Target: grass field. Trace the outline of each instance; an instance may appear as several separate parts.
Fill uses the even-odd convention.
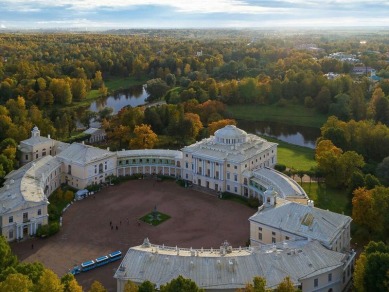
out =
[[[291,144],[266,136],[261,136],[265,139],[272,142],[278,143],[278,163],[284,165],[289,168],[292,168],[296,170],[308,170],[313,167],[317,165],[316,161],[314,159],[315,152],[314,149],[309,148],[295,145]]]
[[[310,183],[308,182],[303,182],[302,186],[308,195],[310,199],[314,200],[315,206],[325,210],[329,209],[328,210],[339,213],[343,213],[347,215],[351,215],[351,206],[350,199],[348,195],[345,190],[332,189],[328,187],[323,183],[319,184],[315,182]]]
[[[231,105],[226,108],[232,115],[233,119],[238,119],[254,121],[266,121],[279,122],[286,123],[294,125],[305,126],[309,125],[311,127],[320,128],[324,124],[327,119],[327,116],[318,113],[313,109],[309,109],[304,107],[300,105],[290,104],[284,107],[280,107],[276,105],[259,105],[256,104],[252,105]]]

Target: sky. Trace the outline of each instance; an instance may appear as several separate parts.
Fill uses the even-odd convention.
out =
[[[41,29],[78,28],[92,30],[97,29],[152,28],[259,28],[306,27],[310,28],[331,27],[365,27],[384,26],[389,27],[389,0],[183,0],[40,0],[0,0],[0,29]]]

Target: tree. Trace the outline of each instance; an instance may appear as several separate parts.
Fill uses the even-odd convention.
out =
[[[318,94],[315,99],[315,105],[318,111],[325,114],[328,112],[330,103],[331,103],[331,94],[328,88],[327,87],[323,87]]]
[[[2,271],[11,266],[15,266],[17,262],[17,259],[15,255],[14,256],[9,245],[4,236],[0,236],[0,271]]]
[[[152,79],[148,81],[147,81],[146,85],[147,83],[146,89],[149,94],[148,100],[151,101],[159,99],[163,97],[166,93],[169,88],[165,81],[164,81],[160,78],[155,78],[157,79]]]
[[[199,292],[204,290],[199,288],[198,287],[195,282],[190,279],[187,279],[180,275],[175,279],[172,280],[164,285],[161,286],[160,291],[163,292]]]
[[[277,287],[275,290],[275,292],[295,292],[296,290],[296,289],[293,284],[289,276],[287,276]]]
[[[40,278],[35,288],[36,291],[45,291],[58,292],[62,292],[63,290],[63,286],[60,280],[56,274],[52,271],[48,269],[44,269]]]
[[[367,260],[366,254],[365,253],[361,253],[355,264],[355,269],[353,275],[353,279],[354,289],[358,292],[364,292],[366,291],[364,285],[365,272],[365,268]]]
[[[389,250],[388,246],[381,242],[377,242],[371,241],[365,247],[364,251],[360,256],[356,263],[354,274],[354,282],[356,291],[360,292],[369,291],[388,291],[389,287]]]
[[[251,283],[247,283],[245,287],[246,288],[238,289],[237,292],[265,292],[267,291],[266,286],[266,279],[261,277],[257,277],[259,276],[253,278],[253,284]]]
[[[156,143],[157,143],[158,139],[157,135],[152,131],[150,125],[140,124],[142,125],[136,126],[135,127],[134,132],[134,136],[130,141],[130,148],[133,149],[152,149]]]
[[[107,292],[108,290],[98,281],[94,281],[91,286],[89,290],[87,291],[90,292]]]
[[[64,292],[81,292],[83,291],[81,286],[80,286],[75,278],[72,274],[65,274],[61,279],[61,283],[63,284],[64,288]]]
[[[76,101],[80,101],[84,99],[85,99],[86,95],[87,95],[86,84],[84,79],[79,78],[77,79],[72,79],[71,84],[71,92],[74,100]]]
[[[353,192],[352,207],[353,205],[352,212],[352,217],[355,223],[365,227],[369,230],[371,230],[374,223],[374,218],[375,216],[373,212],[373,204],[372,191],[364,188],[358,188]]]
[[[389,184],[389,156],[383,159],[381,163],[378,164],[376,171],[378,177],[384,185],[388,186]]]
[[[0,282],[0,292],[28,292],[32,290],[33,284],[31,280],[26,276],[22,274],[18,273],[14,274],[9,274],[4,282]]]
[[[214,122],[213,122],[208,125],[208,130],[210,135],[213,135],[217,130],[222,128],[228,125],[236,125],[236,121],[232,119],[225,119],[221,120],[218,121]]]
[[[147,280],[148,281],[145,281],[139,285],[139,292],[155,292],[156,290],[156,285],[153,283]]]
[[[55,102],[60,104],[67,105],[71,104],[72,100],[72,95],[70,86],[68,82],[67,82],[63,79],[58,79],[54,78],[53,80],[52,78],[50,85],[49,84],[49,89],[52,93],[54,97]]]
[[[125,283],[125,284],[123,292],[138,292],[139,290],[138,286],[133,282],[129,280]]]

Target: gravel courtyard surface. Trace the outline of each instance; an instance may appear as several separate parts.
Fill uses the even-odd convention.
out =
[[[186,248],[218,248],[224,240],[228,240],[233,247],[244,246],[249,237],[249,224],[248,219],[256,210],[234,202],[221,200],[213,196],[180,187],[173,181],[158,182],[154,180],[132,180],[116,186],[106,187],[95,195],[73,204],[63,215],[63,226],[60,232],[54,236],[46,239],[33,239],[11,244],[12,249],[20,260],[28,262],[39,261],[62,277],[72,266],[80,263],[109,253],[116,250],[121,250],[124,255],[130,247],[142,244],[144,238],[148,237],[151,243],[169,246],[176,246]],[[112,278],[121,261],[117,261],[76,276],[77,280],[83,287],[86,292],[94,280],[98,280],[110,291],[116,291],[116,279]],[[154,210],[155,205],[158,211],[170,215],[170,219],[157,226],[151,226],[143,222],[139,225],[137,219]]]

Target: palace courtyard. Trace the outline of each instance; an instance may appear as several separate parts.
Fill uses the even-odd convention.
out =
[[[31,262],[39,261],[62,277],[76,264],[105,255],[116,250],[121,250],[124,257],[129,247],[140,245],[147,236],[151,243],[155,244],[185,248],[219,248],[223,241],[227,240],[233,247],[245,246],[249,238],[249,217],[254,214],[256,210],[231,201],[221,200],[213,196],[181,187],[173,181],[159,181],[145,179],[128,181],[116,186],[107,187],[94,195],[73,204],[63,215],[63,225],[59,233],[47,239],[32,239],[11,244],[12,249],[21,261]],[[98,280],[110,291],[116,291],[116,280],[113,276],[120,263],[118,261],[75,276],[86,292],[94,280]],[[137,219],[153,211],[155,207],[160,212],[168,214],[171,218],[157,226],[152,226]]]

